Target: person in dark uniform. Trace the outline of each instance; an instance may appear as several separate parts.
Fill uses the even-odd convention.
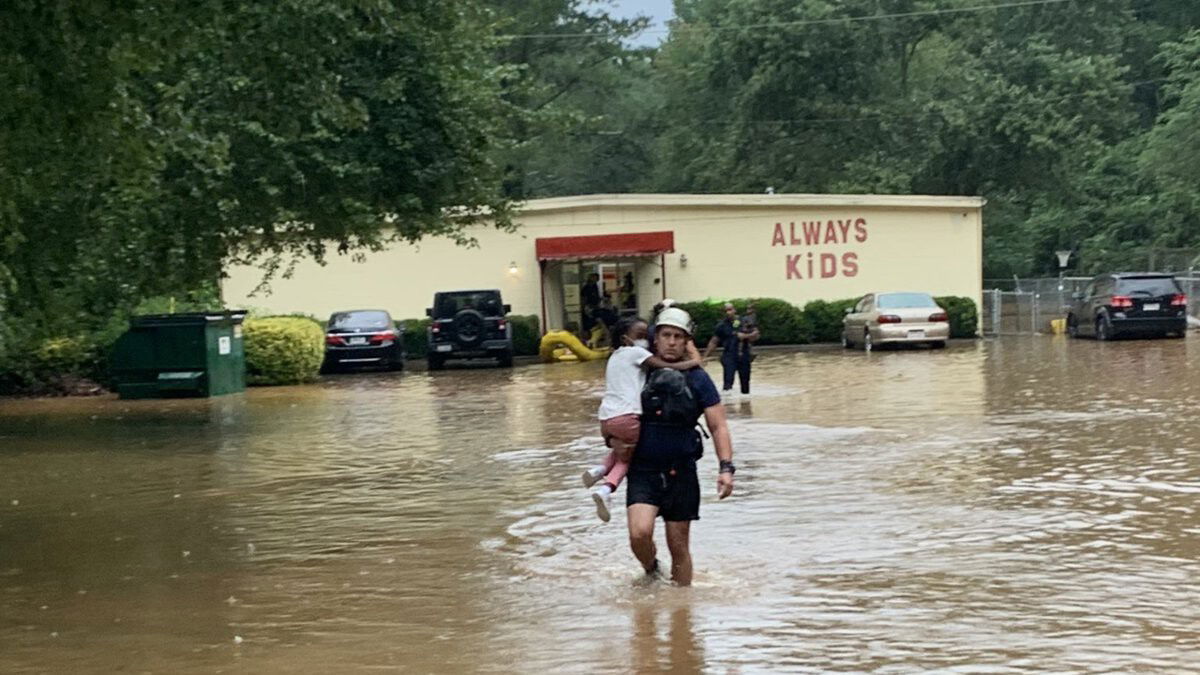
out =
[[[721,500],[733,492],[735,467],[732,461],[733,449],[725,411],[712,380],[701,367],[684,371],[661,369],[650,372],[642,394],[642,417],[639,441],[632,458],[627,476],[627,518],[631,550],[648,575],[656,575],[660,572],[653,535],[656,518],[661,516],[665,522],[667,544],[671,557],[671,578],[678,586],[691,585],[693,568],[689,540],[691,521],[699,519],[700,491],[696,465],[703,448],[697,424],[702,415],[711,434],[719,464],[717,492]],[[690,315],[678,307],[662,310],[658,318],[655,338],[658,355],[669,363],[684,359],[691,340],[692,326]]]
[[[591,272],[586,278],[585,282],[581,285],[580,294],[582,306],[582,324],[585,334],[590,332],[597,321],[595,314],[601,303],[601,292],[599,282],[599,275]]]
[[[725,303],[724,310],[725,316],[714,328],[713,334],[702,357],[706,360],[718,345],[722,348],[721,363],[723,367],[723,392],[731,393],[736,374],[739,381],[742,394],[750,394],[750,375],[752,355],[750,351],[750,344],[758,339],[759,335],[756,324],[747,331],[736,314],[736,309],[732,303]]]

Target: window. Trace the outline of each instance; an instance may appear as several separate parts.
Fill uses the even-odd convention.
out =
[[[351,312],[341,312],[333,314],[329,321],[329,329],[381,329],[390,328],[392,323],[389,314],[383,311],[353,311]]]
[[[1150,296],[1154,297],[1174,295],[1182,292],[1180,288],[1173,277],[1159,276],[1147,276],[1145,277],[1129,277],[1123,278],[1118,281],[1119,294],[1127,295]]]
[[[497,316],[503,314],[498,293],[492,291],[480,291],[438,295],[434,314],[436,318],[453,318],[459,311],[468,310],[475,310],[487,316]]]
[[[920,308],[934,308],[938,306],[931,296],[925,293],[890,293],[886,294],[881,294],[878,299],[878,308],[883,309]]]

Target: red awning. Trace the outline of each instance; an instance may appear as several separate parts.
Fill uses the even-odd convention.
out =
[[[674,252],[674,233],[670,231],[603,235],[539,238],[535,241],[538,260],[584,259],[593,258],[648,256]]]

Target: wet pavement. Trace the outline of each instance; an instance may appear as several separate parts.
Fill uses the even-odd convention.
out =
[[[825,350],[763,352],[755,363],[755,396],[728,403],[739,468],[736,496],[718,504],[711,445],[702,464],[703,518],[692,531],[697,583],[690,589],[637,583],[639,570],[626,549],[622,508],[610,524],[600,524],[577,474],[601,454],[593,418],[602,389],[602,363],[333,377],[318,386],[266,389],[209,401],[0,400],[0,672],[554,672],[821,672],[1183,671],[1196,668],[1200,651],[1200,424],[1200,339],[1193,339],[1099,343],[1035,336],[955,345],[944,351],[848,352]]]

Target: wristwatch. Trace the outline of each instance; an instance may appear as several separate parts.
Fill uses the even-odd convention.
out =
[[[736,467],[732,461],[726,460],[720,460],[719,464],[720,466],[719,473],[728,473],[732,475],[736,474]]]

